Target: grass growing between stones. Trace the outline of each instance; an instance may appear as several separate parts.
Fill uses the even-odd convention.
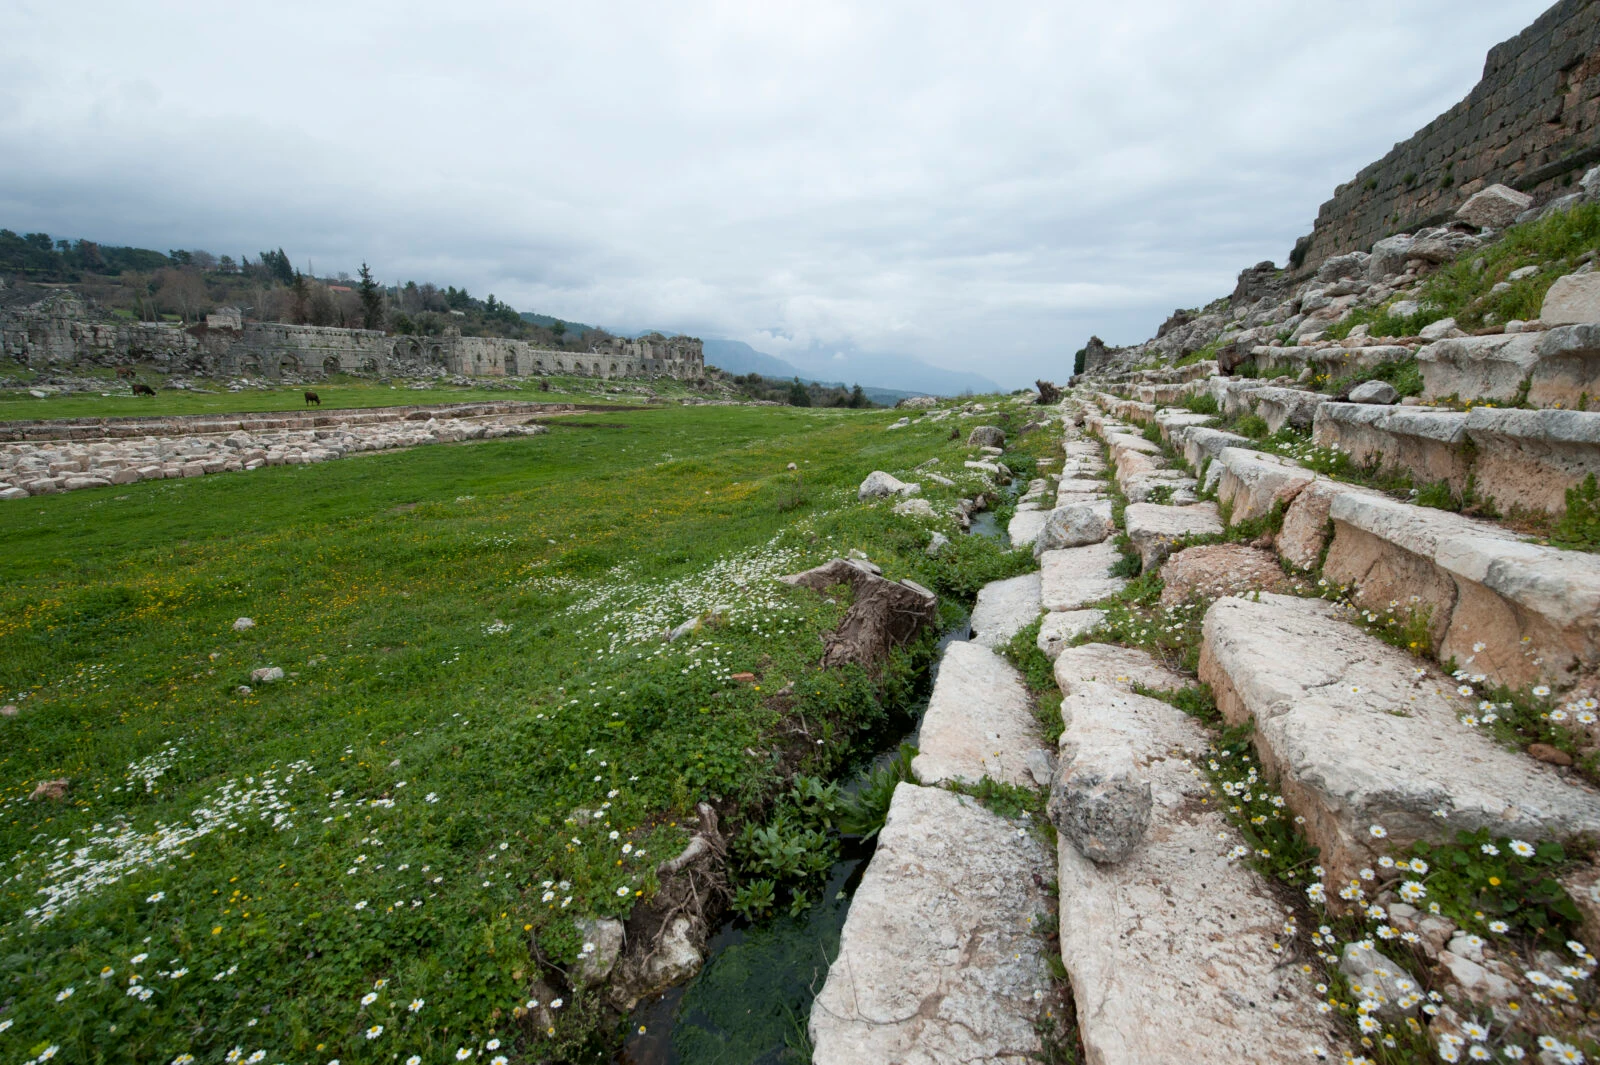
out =
[[[583,945],[574,917],[624,915],[655,891],[654,864],[682,848],[695,801],[715,801],[731,831],[762,817],[797,772],[828,780],[850,764],[853,739],[887,723],[918,681],[913,660],[880,675],[817,671],[820,641],[846,607],[772,579],[859,547],[883,567],[958,600],[1032,562],[976,538],[957,538],[946,556],[927,557],[928,530],[953,521],[920,523],[855,499],[855,486],[874,467],[904,476],[928,456],[958,470],[965,450],[936,425],[884,433],[892,415],[734,407],[605,414],[539,436],[32,499],[0,511],[0,701],[20,708],[0,723],[0,1053],[21,1062],[55,1046],[62,1060],[164,1062],[181,1057],[389,1063],[500,1051],[528,1061],[593,1060],[613,1038],[608,1016],[564,976]],[[810,501],[782,508],[789,460],[804,472]],[[964,472],[955,488],[923,486],[941,512],[980,482]],[[707,619],[701,630],[668,644],[660,633],[693,616]],[[66,779],[62,802],[27,798],[42,780]],[[278,684],[252,683],[249,671],[272,665],[287,671]]]
[[[1034,715],[1040,729],[1041,737],[1051,749],[1056,746],[1064,729],[1060,708],[1062,695],[1055,682],[1053,664],[1038,647],[1037,642],[1039,631],[1044,619],[1042,615],[1026,626],[1001,648],[1000,652],[1021,674],[1032,699]]]

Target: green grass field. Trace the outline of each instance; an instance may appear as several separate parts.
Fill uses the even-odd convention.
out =
[[[819,639],[845,607],[771,579],[859,546],[895,577],[910,576],[940,592],[951,612],[985,580],[1031,568],[1031,559],[962,537],[937,561],[924,553],[931,524],[855,501],[855,485],[875,467],[904,476],[930,456],[970,494],[975,484],[947,422],[887,431],[897,414],[731,407],[607,413],[566,419],[546,435],[29,499],[0,507],[0,702],[19,707],[0,727],[0,1060],[24,1062],[55,1046],[63,1061],[449,1062],[465,1051],[519,1061],[588,1060],[617,1037],[590,995],[562,982],[581,945],[573,917],[624,914],[654,891],[654,864],[681,848],[692,804],[709,797],[731,812],[761,810],[788,766],[831,777],[851,763],[850,740],[884,718],[879,691],[860,674],[818,672]],[[722,622],[668,645],[661,630],[716,607]],[[784,755],[782,721],[803,713],[818,743]],[[527,1008],[541,978],[564,999],[555,1013]],[[65,801],[29,799],[40,780],[69,779]],[[251,669],[281,666],[282,682],[251,685]],[[924,484],[941,512],[961,491]]]
[[[645,402],[649,398],[634,391],[640,381],[609,382],[621,392],[607,392],[608,382],[590,378],[549,377],[550,391],[540,391],[538,379],[518,379],[516,390],[438,384],[428,389],[409,389],[403,385],[382,385],[353,378],[265,390],[202,392],[163,389],[159,375],[143,375],[158,391],[155,397],[129,396],[127,384],[115,381],[110,370],[95,373],[106,378],[106,395],[75,393],[37,398],[25,390],[0,390],[0,421],[204,414],[305,409],[304,391],[315,390],[325,408],[367,408],[399,405],[512,400],[539,402],[631,405]],[[667,378],[650,381],[650,392],[669,399],[696,394],[685,383]]]

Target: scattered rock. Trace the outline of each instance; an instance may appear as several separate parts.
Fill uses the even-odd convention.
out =
[[[19,713],[19,708],[14,704],[7,704],[0,707],[0,717],[16,717]]]
[[[920,485],[913,483],[908,484],[883,471],[872,471],[858,488],[858,500],[865,500],[893,495],[908,496],[920,492]]]
[[[1465,332],[1458,328],[1455,318],[1444,318],[1423,327],[1418,334],[1421,338],[1430,341],[1453,338],[1457,338],[1466,336]]]
[[[972,447],[978,447],[989,446],[1003,448],[1006,442],[1006,434],[1000,427],[989,425],[973,427],[967,438],[967,446]]]
[[[1340,970],[1350,982],[1352,994],[1361,999],[1370,999],[1379,1003],[1378,1014],[1392,1020],[1404,1015],[1415,1015],[1422,998],[1419,988],[1403,967],[1363,942],[1345,943],[1339,965]]]
[[[240,685],[235,690],[236,695],[247,696],[253,693],[253,689],[247,685]]]
[[[1106,540],[1115,530],[1110,499],[1071,503],[1052,510],[1046,517],[1043,525],[1034,542],[1033,553],[1036,559],[1046,552],[1095,544]]]
[[[592,986],[603,982],[609,976],[621,953],[624,942],[624,924],[615,919],[580,918],[573,923],[584,941],[575,969],[576,976],[582,984]]]
[[[929,501],[922,498],[908,498],[895,505],[893,511],[896,515],[924,519],[935,519],[937,515]]]
[[[1062,705],[1066,727],[1060,738],[1059,766],[1051,786],[1046,812],[1061,834],[1085,857],[1097,863],[1120,862],[1140,844],[1150,824],[1152,805],[1151,782],[1135,763],[1133,738],[1128,733],[1139,726],[1113,698],[1078,698]]]
[[[250,675],[252,681],[259,683],[271,683],[284,679],[285,673],[281,667],[272,666],[259,668],[252,671]]]
[[[937,557],[943,549],[950,544],[950,539],[941,532],[935,531],[931,533],[930,540],[925,552],[929,557]]]
[[[58,778],[49,780],[40,781],[30,795],[30,801],[48,801],[59,802],[65,799],[70,783],[69,778]]]
[[[1499,183],[1484,188],[1469,198],[1456,212],[1456,218],[1478,227],[1499,230],[1511,225],[1520,213],[1530,207],[1533,201],[1532,197]]]
[[[248,617],[240,617],[231,625],[234,632],[243,632],[253,628],[257,625],[254,620]]]
[[[1600,322],[1600,274],[1592,273],[1568,274],[1557,279],[1546,293],[1539,316],[1540,320],[1549,325],[1564,325]]]
[[[1527,753],[1532,757],[1542,762],[1558,766],[1570,766],[1574,763],[1571,755],[1553,746],[1542,743],[1534,743],[1527,746]]]
[[[1379,380],[1370,380],[1354,387],[1349,394],[1349,401],[1355,403],[1389,405],[1395,404],[1399,398],[1397,390],[1387,382]]]

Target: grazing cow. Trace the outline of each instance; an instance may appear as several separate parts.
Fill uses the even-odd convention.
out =
[[[132,385],[132,395],[144,395],[154,397],[156,394],[154,389],[150,386],[146,384],[137,382]]]
[[[119,366],[115,368],[115,374],[118,379],[134,379],[136,371],[133,366]]]
[[[306,407],[316,403],[320,408],[321,403],[320,398],[316,392],[312,391],[305,391],[304,395]]]

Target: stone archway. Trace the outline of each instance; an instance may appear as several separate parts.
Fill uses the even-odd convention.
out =
[[[329,376],[340,373],[342,369],[341,363],[338,357],[333,355],[329,355],[323,359],[322,369],[325,376]]]
[[[379,361],[376,356],[368,356],[362,361],[361,368],[363,373],[374,374],[380,373],[381,369]]]
[[[286,354],[280,356],[278,360],[278,373],[280,377],[285,375],[298,374],[300,371],[300,364],[298,358],[292,355]]]

